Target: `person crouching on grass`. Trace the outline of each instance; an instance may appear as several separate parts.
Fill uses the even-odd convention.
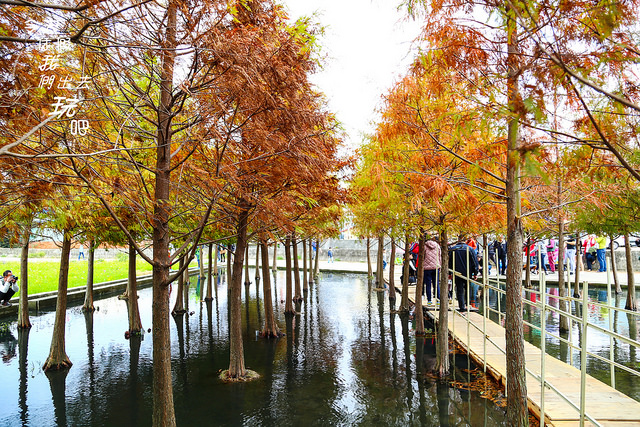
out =
[[[18,290],[17,281],[18,277],[13,275],[10,269],[3,272],[3,278],[1,283],[0,281],[0,305],[5,306],[10,306],[9,300]]]

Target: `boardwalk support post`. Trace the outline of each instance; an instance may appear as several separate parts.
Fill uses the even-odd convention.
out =
[[[581,380],[580,415],[580,425],[583,426],[585,421],[586,399],[586,386],[587,352],[588,313],[588,282],[584,282],[583,287],[582,325],[581,355]]]

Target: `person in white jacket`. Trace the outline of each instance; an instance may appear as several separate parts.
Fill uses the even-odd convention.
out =
[[[13,276],[11,270],[7,270],[3,272],[3,277],[2,281],[0,285],[0,305],[5,306],[10,306],[9,300],[18,290],[17,282],[18,278]]]

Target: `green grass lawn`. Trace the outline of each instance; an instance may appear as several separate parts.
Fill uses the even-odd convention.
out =
[[[28,291],[30,295],[43,292],[53,291],[57,290],[60,263],[51,261],[34,261],[29,263],[29,276]],[[101,260],[95,260],[94,269],[94,284],[114,280],[127,278],[128,268],[128,262],[119,260]],[[87,271],[88,265],[86,261],[71,261],[69,269],[69,279],[68,288],[86,285]],[[2,271],[9,269],[16,275],[20,277],[18,284],[20,287],[23,275],[20,270],[20,262],[4,262],[2,266]],[[139,258],[137,264],[137,275],[149,274],[152,270],[151,266]]]

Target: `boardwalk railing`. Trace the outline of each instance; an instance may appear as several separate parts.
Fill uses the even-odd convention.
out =
[[[640,376],[640,372],[615,360],[614,345],[623,343],[634,349],[640,348],[640,342],[622,335],[614,330],[614,313],[625,313],[636,322],[639,313],[616,307],[611,300],[611,284],[609,279],[607,286],[607,303],[588,301],[588,283],[584,282],[581,299],[547,293],[545,275],[541,272],[539,279],[539,289],[528,288],[523,290],[523,302],[530,310],[539,313],[540,325],[525,320],[523,324],[540,333],[541,365],[540,375],[527,368],[527,372],[539,381],[541,389],[540,418],[545,419],[545,394],[549,389],[562,399],[579,413],[581,427],[587,420],[597,426],[601,425],[597,420],[586,412],[586,394],[587,358],[590,357],[605,363],[609,366],[611,387],[615,388],[616,379],[615,368],[620,369],[634,376]],[[497,318],[497,324],[502,325],[505,314],[501,301],[506,292],[504,282],[500,282],[499,277],[489,278],[486,262],[488,258],[485,252],[482,281],[470,279],[470,274],[465,275],[455,272],[455,257],[452,275],[466,279],[466,309],[468,314],[472,302],[478,299],[471,296],[478,288],[482,288],[482,325],[476,325],[469,320],[470,316],[464,316],[455,309],[454,314],[466,318],[467,330],[467,338],[470,338],[469,329],[474,328],[482,333],[484,339],[482,360],[486,361],[487,343],[489,343],[506,355],[506,351],[486,335],[486,321],[492,317]],[[546,343],[547,339],[553,339],[580,353],[580,402],[574,402],[546,379],[545,365]],[[608,357],[588,351],[587,346],[590,330],[608,336],[610,349]],[[546,319],[548,315],[555,313],[559,319],[564,316],[569,322],[568,339],[548,330]],[[608,313],[608,329],[589,320],[589,311],[596,308],[602,313]],[[579,334],[579,345],[575,345],[571,335],[575,323]],[[451,306],[455,308],[455,280],[452,280],[452,302]],[[491,306],[489,299],[491,293],[497,296],[495,305]]]

